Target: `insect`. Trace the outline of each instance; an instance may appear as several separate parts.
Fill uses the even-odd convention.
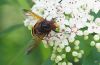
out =
[[[58,26],[53,19],[50,21],[47,20],[39,16],[33,12],[29,10],[24,9],[24,10],[26,13],[27,14],[29,15],[27,16],[32,16],[34,18],[38,20],[36,24],[32,27],[32,36],[36,37],[35,38],[35,44],[30,46],[27,52],[28,55],[32,50],[32,49],[37,47],[40,42],[39,41],[43,40],[43,39],[46,35],[47,37],[51,30],[52,32],[52,30],[55,31]]]

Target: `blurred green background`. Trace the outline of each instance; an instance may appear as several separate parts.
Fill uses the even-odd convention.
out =
[[[34,40],[33,42],[29,42],[32,40],[31,32],[26,28],[28,27],[25,27],[23,22],[25,18],[24,14],[22,10],[23,9],[30,9],[32,7],[33,3],[31,0],[0,0],[0,65],[46,65],[44,64],[48,65],[44,62],[48,62],[48,60],[46,60],[50,57],[50,53],[51,53],[49,48],[47,49],[44,48],[43,44],[42,44],[37,48],[29,55],[25,55],[25,50],[30,43],[34,43]]]
[[[22,10],[23,9],[30,9],[34,3],[30,0],[0,0],[0,65],[57,65],[52,63],[54,62],[51,62],[49,58],[50,58],[51,52],[50,48],[44,48],[43,44],[40,44],[39,47],[34,50],[30,55],[26,55],[25,52],[29,44],[34,43],[34,39],[33,42],[29,42],[33,40],[32,39],[31,33],[27,28],[26,26],[25,28],[23,21],[24,23],[25,18],[24,14]],[[100,65],[100,53],[98,53],[96,49],[94,47],[90,47],[89,42],[94,39],[89,39],[89,40],[84,42],[81,37],[79,37],[77,38],[81,40],[81,46],[80,44],[81,49],[85,50],[85,53],[80,63],[81,64],[73,64],[76,65]],[[97,16],[95,13],[93,13],[91,14],[95,16],[96,19],[96,17],[100,17],[100,10]],[[90,38],[92,38],[91,36]]]

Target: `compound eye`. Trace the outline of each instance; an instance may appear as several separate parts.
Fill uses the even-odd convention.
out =
[[[43,23],[42,22],[41,27],[46,30],[50,29],[50,25],[48,24]]]
[[[50,27],[50,25],[43,25],[44,30],[45,29],[49,29]]]

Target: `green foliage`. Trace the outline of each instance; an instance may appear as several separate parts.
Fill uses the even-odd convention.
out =
[[[27,28],[25,28],[23,23],[24,19],[24,18],[23,14],[22,9],[31,9],[29,8],[33,5],[30,5],[30,3],[32,4],[31,0],[0,0],[0,65],[56,65],[55,63],[50,60],[50,56],[52,51],[50,48],[44,48],[43,44],[41,43],[39,47],[34,50],[30,55],[26,55],[25,52],[27,48],[27,46],[31,43],[29,43],[32,38],[31,33]],[[90,47],[89,42],[90,44],[91,39],[91,35],[88,41],[86,41],[82,40],[83,39],[79,37],[77,38],[81,40],[81,42],[80,48],[84,49],[85,51],[84,57],[81,59],[80,63],[76,63],[73,65],[100,65],[100,53],[98,53],[96,49],[94,47]],[[100,17],[100,15],[97,15],[94,13],[91,14],[96,16],[94,17]],[[34,43],[34,42],[35,41],[31,42]],[[99,11],[98,13],[100,13]]]
[[[22,8],[27,9],[29,9],[30,8],[26,0],[18,0],[18,1]]]

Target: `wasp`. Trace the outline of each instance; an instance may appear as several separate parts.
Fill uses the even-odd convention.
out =
[[[38,20],[36,24],[32,27],[32,33],[31,31],[33,37],[34,35],[35,38],[35,44],[30,46],[27,52],[28,55],[32,50],[32,49],[37,47],[41,40],[43,40],[43,39],[46,35],[47,37],[51,30],[52,32],[52,30],[55,31],[58,26],[56,22],[55,22],[53,18],[51,21],[49,21],[38,15],[30,10],[23,9],[25,10],[23,11],[27,14],[29,15],[27,16],[32,16],[34,18]]]

